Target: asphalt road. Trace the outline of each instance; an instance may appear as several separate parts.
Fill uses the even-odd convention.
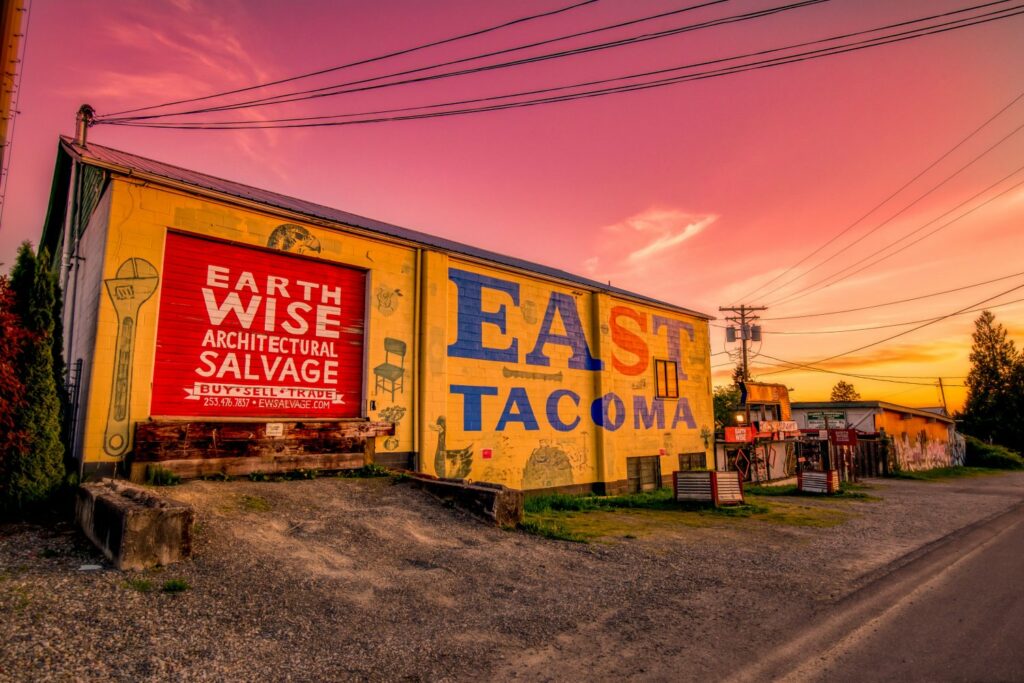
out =
[[[807,626],[798,636],[737,674],[734,680],[859,681],[1024,681],[1024,531],[1024,503],[1019,503],[1007,511],[967,527],[921,549],[902,566],[842,600],[830,612]]]

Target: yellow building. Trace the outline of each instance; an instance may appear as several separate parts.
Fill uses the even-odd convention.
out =
[[[714,425],[711,399],[708,316],[543,266],[95,145],[82,146],[63,138],[59,146],[51,203],[41,242],[64,264],[66,356],[76,394],[74,451],[87,475],[120,470],[137,476],[155,466],[188,475],[354,466],[365,459],[440,476],[504,484],[513,488],[612,491],[646,488],[670,479],[682,457],[709,453]]]

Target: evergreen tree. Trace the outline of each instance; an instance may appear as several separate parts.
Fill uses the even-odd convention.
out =
[[[830,400],[835,402],[852,401],[858,401],[861,397],[852,384],[841,379],[832,389]]]
[[[966,382],[968,391],[963,413],[963,428],[965,432],[982,440],[1002,443],[1015,430],[1021,430],[1015,423],[1020,420],[1020,415],[1013,410],[1022,401],[1018,391],[1015,396],[1013,385],[1015,380],[1020,381],[1022,359],[1013,341],[1007,338],[1007,331],[1001,324],[996,322],[993,314],[986,310],[976,319],[972,347],[969,358],[971,366]]]
[[[64,471],[60,418],[61,407],[54,372],[53,331],[54,279],[45,264],[48,260],[45,250],[38,260],[27,242],[19,248],[16,264],[11,273],[11,286],[15,298],[14,307],[22,321],[26,333],[16,367],[26,389],[26,400],[14,413],[15,426],[25,434],[24,444],[13,450],[5,468],[4,504],[8,509],[21,510],[48,500],[62,483]]]

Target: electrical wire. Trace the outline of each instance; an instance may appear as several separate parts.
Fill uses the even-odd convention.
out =
[[[419,73],[443,67],[471,62],[604,32],[724,3],[730,0],[707,0],[702,3],[574,33],[429,65],[341,83],[211,107],[129,118],[134,119],[159,118],[178,115],[188,115],[274,104],[278,104],[398,85],[476,73],[480,70],[490,70],[577,54],[581,52],[618,47],[640,38],[648,40],[667,36],[693,28],[683,27],[654,34],[643,34],[638,37],[619,40],[517,60],[421,78],[383,84],[378,86],[334,92],[327,92],[336,89]],[[767,10],[759,10],[747,14],[761,16]],[[116,113],[96,118],[114,118]],[[814,4],[830,0],[812,0]]]
[[[926,174],[1012,107],[1024,97],[1023,91],[998,111],[932,162],[912,178],[852,223],[794,264],[767,282],[736,300],[746,300],[778,280],[817,254],[858,225]],[[777,290],[771,290],[763,295],[769,294]]]
[[[899,300],[892,301],[855,308],[824,312],[774,317],[764,317],[760,320],[773,321],[801,319],[826,316],[856,312],[916,301],[961,291],[1017,277],[1024,275],[1024,271],[989,280],[955,288]]]
[[[907,239],[944,217],[1016,175],[1024,171],[1024,165],[1008,175],[944,213],[903,236],[891,242],[875,252],[851,264],[845,268],[776,302],[779,306],[794,301],[837,284],[902,252],[961,220],[1009,193],[1024,185],[1023,180],[1005,189],[953,219],[942,224],[933,230],[890,253],[882,256],[860,268],[847,273],[851,269],[877,256],[881,253]],[[846,274],[820,287],[812,289],[817,285],[845,272]]]
[[[788,286],[835,259],[846,254],[850,249],[881,229],[945,185],[1006,142],[1024,128],[1024,123],[1013,130],[966,163],[962,165],[949,175],[881,222],[817,264],[808,269],[801,274],[762,294],[761,298],[765,297]],[[777,299],[774,303],[787,299],[785,295]],[[829,279],[831,275],[823,279]]]
[[[707,72],[687,75],[645,83],[629,85],[556,97],[493,106],[396,117],[315,123],[276,125],[253,125],[242,127],[218,125],[214,122],[208,124],[188,126],[180,124],[106,121],[107,125],[118,125],[175,129],[230,130],[245,129],[309,127],[355,125],[396,121],[424,119],[525,107],[660,87],[676,83],[722,76],[846,53],[978,25],[1021,15],[1024,4],[991,13],[984,18],[972,17],[942,24],[844,45]],[[710,61],[719,62],[740,59],[751,55],[741,55],[735,57]],[[658,70],[664,72],[691,68],[695,65]],[[777,52],[794,46],[763,51],[759,53]],[[811,42],[830,42],[834,37]],[[882,30],[877,28],[859,34]]]
[[[875,381],[899,384],[922,386],[936,386],[936,382],[916,382],[893,379],[882,376],[841,372],[818,367],[811,364],[798,363],[782,359],[776,358],[767,354],[762,354],[766,357],[794,367],[787,367],[780,371],[766,372],[757,373],[760,375],[768,375],[795,369],[806,369],[819,372],[850,377],[870,381]],[[957,388],[965,386],[958,384],[947,384],[944,386]],[[777,364],[767,363],[763,363],[771,367],[784,367]],[[938,375],[935,380],[939,379]]]
[[[479,60],[580,37],[723,3],[729,0],[711,0],[699,4],[585,31],[486,53],[392,73],[311,89],[206,108],[133,117],[100,116],[94,123],[107,123],[153,119],[242,109],[316,99],[473,74],[636,44],[706,28],[760,18],[781,12],[827,2],[832,0],[803,0],[785,5],[758,10],[621,39],[498,63],[368,86],[364,84]],[[998,0],[1005,3],[1011,0]],[[403,108],[419,109],[424,107]]]
[[[870,343],[815,361],[810,365],[817,365],[867,349],[890,341],[914,332],[941,321],[959,314],[1010,293],[1024,288],[1024,284],[1020,284],[994,295],[945,315],[935,318],[909,329]],[[789,371],[785,369],[761,374],[776,374]]]
[[[941,318],[926,318],[924,319],[863,327],[834,330],[798,331],[789,331],[765,330],[764,334],[789,335],[809,335],[834,334],[865,331],[905,326],[919,323],[939,320]],[[980,311],[1002,307],[1024,302],[1024,298],[1022,298],[998,304],[971,309],[955,315],[963,315]]]
[[[409,54],[426,49],[478,36],[527,22],[563,13],[598,2],[598,0],[583,0],[583,1],[542,13],[526,16],[474,31],[361,60],[285,78],[203,96],[176,100],[150,106],[114,112],[107,116],[117,116],[182,104],[208,100],[296,81]]]

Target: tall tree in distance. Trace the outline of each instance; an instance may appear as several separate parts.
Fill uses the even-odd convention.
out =
[[[1014,409],[1023,402],[1019,394],[1021,388],[1014,389],[1015,380],[1020,383],[1022,358],[1013,341],[1008,338],[1007,331],[987,309],[976,319],[970,358],[970,368],[966,383],[968,391],[962,416],[962,424],[964,432],[983,440],[996,442],[1007,446],[1020,448],[1021,444],[1008,443],[1019,439],[1020,427],[1016,424],[1022,418]],[[1012,438],[1015,431],[1018,439]]]
[[[836,383],[832,389],[830,400],[834,402],[855,401],[860,400],[861,396],[852,384],[843,380]]]

